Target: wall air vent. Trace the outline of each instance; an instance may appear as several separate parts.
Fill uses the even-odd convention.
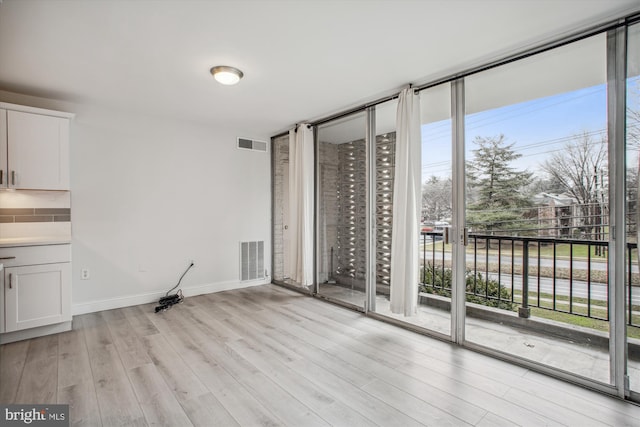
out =
[[[267,152],[267,142],[263,141],[255,140],[247,138],[237,137],[237,147],[240,149],[244,149],[249,150]]]
[[[264,258],[264,241],[253,241],[251,242],[240,242],[240,280],[243,281],[259,279],[265,279]]]

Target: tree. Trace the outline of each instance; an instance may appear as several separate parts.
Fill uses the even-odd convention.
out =
[[[501,134],[493,137],[476,137],[473,142],[479,147],[473,151],[474,159],[468,163],[467,178],[471,201],[468,205],[468,223],[476,230],[494,231],[522,229],[524,216],[531,204],[523,191],[530,182],[532,175],[529,171],[519,171],[511,166],[512,162],[522,156],[513,150],[514,143],[507,145],[505,136]]]
[[[451,178],[444,179],[436,176],[432,176],[423,184],[422,193],[422,214],[423,218],[436,221],[447,219],[451,217],[452,207],[452,183]]]
[[[584,231],[587,236],[593,238],[598,238],[602,232],[601,228],[605,221],[603,221],[608,203],[607,154],[607,145],[604,137],[597,141],[588,133],[584,133],[575,137],[564,146],[562,150],[556,152],[542,164],[542,169],[548,173],[551,179],[557,183],[563,191],[576,199],[579,206],[582,225]]]

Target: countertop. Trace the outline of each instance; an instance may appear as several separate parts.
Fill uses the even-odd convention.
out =
[[[40,237],[34,237],[12,238],[0,238],[0,248],[7,247],[34,246],[43,245],[66,244],[71,243],[71,236],[42,236]]]

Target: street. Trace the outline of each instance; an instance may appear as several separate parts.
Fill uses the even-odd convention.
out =
[[[591,260],[591,267],[592,271],[607,271],[607,265],[606,260]],[[577,270],[587,270],[588,262],[581,258],[573,260],[573,268]],[[565,258],[556,258],[556,268],[570,268],[570,261]],[[543,267],[553,268],[553,258],[540,257],[540,266]],[[508,254],[503,254],[500,258],[502,265],[510,265],[512,261],[512,257]],[[534,256],[530,252],[529,261],[529,266],[537,266],[538,258]],[[473,265],[474,257],[472,253],[466,253],[467,265]],[[498,256],[494,254],[489,254],[488,259],[489,263],[498,263]],[[487,259],[484,253],[480,253],[477,257],[477,262],[484,263]],[[432,260],[433,251],[427,250],[425,252],[427,261]],[[514,258],[514,265],[522,265],[522,256]],[[632,264],[632,273],[640,273],[637,263]],[[444,258],[447,262],[451,260],[451,252],[444,252]],[[435,255],[436,260],[442,259],[442,253],[437,251]]]
[[[570,281],[567,279],[555,278],[555,295],[569,296],[570,292],[575,297],[588,298],[590,293],[590,299],[607,301],[608,284],[591,281],[590,290],[587,281],[577,280]],[[554,291],[554,279],[549,277],[529,276],[529,292],[540,292],[552,295]],[[511,290],[511,273],[501,273],[500,278],[501,286]],[[607,271],[607,264],[603,261],[591,261],[591,271]],[[632,305],[640,305],[640,287],[631,287]],[[573,269],[586,271],[589,265],[586,260],[573,260]],[[513,280],[513,289],[522,292],[522,276],[514,273]],[[566,259],[556,259],[556,268],[570,269],[570,261]],[[545,258],[540,258],[540,266],[553,268],[553,259]],[[467,268],[473,268],[474,262],[474,257],[472,253],[466,253]],[[512,259],[510,255],[501,255],[500,260],[502,265],[511,265]],[[426,250],[423,255],[427,262],[434,260],[434,252]],[[497,255],[489,254],[488,258],[489,264],[497,264],[499,259]],[[529,266],[538,266],[538,257],[529,257]],[[487,260],[485,254],[479,254],[476,261],[484,264]],[[489,278],[498,281],[498,272],[489,272]],[[522,265],[522,257],[516,257],[513,265]],[[451,252],[444,252],[445,261],[451,261]],[[435,252],[436,261],[441,260],[443,256],[442,252]],[[634,272],[638,272],[638,266],[634,265]],[[629,301],[628,293],[624,298]]]

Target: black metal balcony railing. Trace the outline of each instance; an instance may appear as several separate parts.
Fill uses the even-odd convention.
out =
[[[528,317],[532,307],[602,320],[609,321],[608,286],[608,241],[559,239],[540,237],[520,237],[487,235],[470,233],[466,254],[466,292],[468,300],[481,302],[497,307],[511,309],[518,308],[519,316]],[[425,290],[449,296],[451,285],[451,254],[442,241],[442,234],[437,232],[423,232],[421,243],[422,258],[421,283]],[[639,286],[637,251],[637,243],[627,243],[626,270],[627,325],[640,327],[640,316],[637,298],[634,285]]]

